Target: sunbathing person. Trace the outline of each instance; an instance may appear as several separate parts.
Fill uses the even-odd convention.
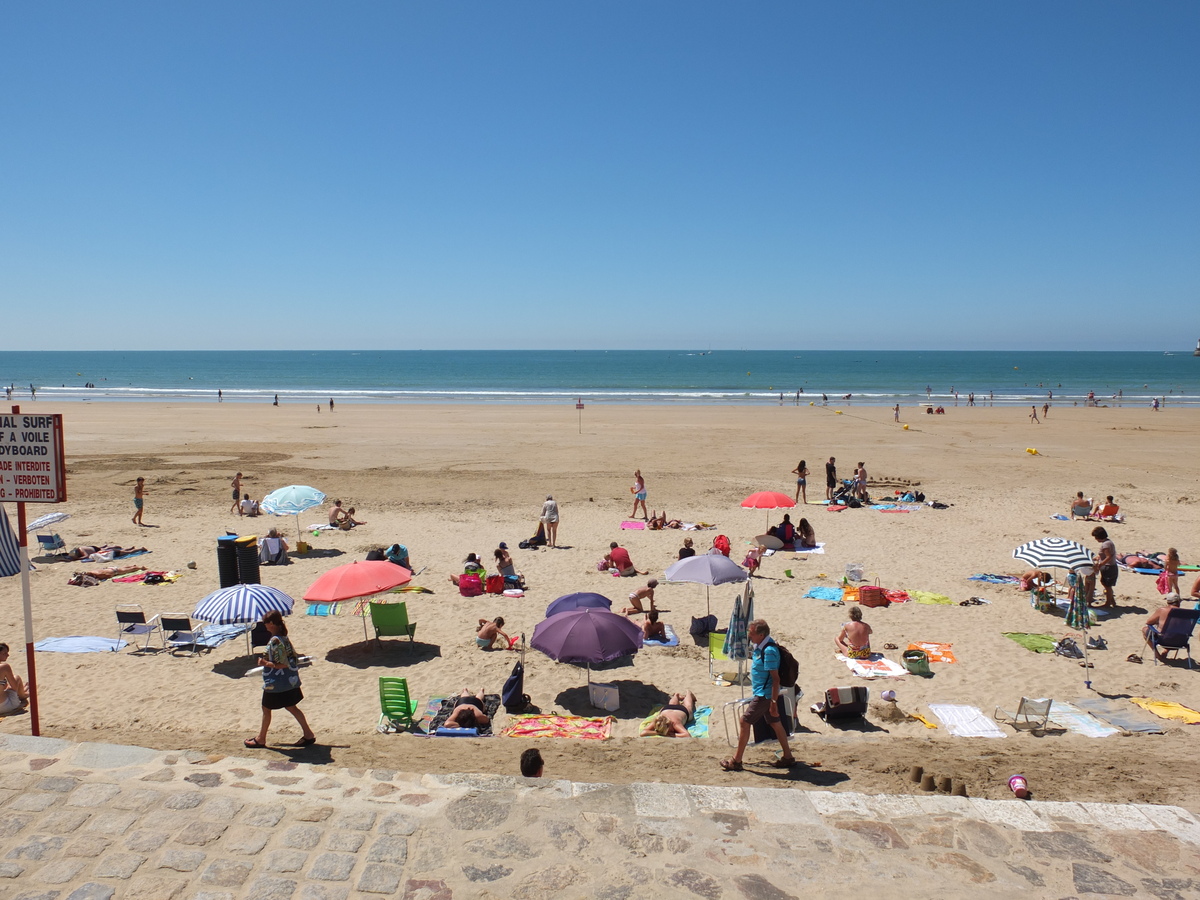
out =
[[[811,524],[807,518],[802,518],[798,524],[795,543],[797,548],[815,548],[817,544],[815,537],[815,532]]]
[[[515,565],[505,542],[501,542],[494,553],[498,573],[505,578],[506,587],[516,586],[523,589],[525,585],[523,574],[515,570]]]
[[[651,640],[666,643],[668,639],[665,624],[659,621],[659,614],[657,610],[651,610],[643,623],[642,629],[644,640]]]
[[[484,707],[485,697],[484,689],[481,687],[477,693],[472,695],[468,688],[463,688],[454,708],[443,724],[447,728],[471,728],[482,729],[488,726],[491,720]]]
[[[347,510],[345,515],[338,526],[341,530],[350,531],[353,527],[366,525],[366,522],[357,520],[354,517],[356,510],[353,506]]]
[[[486,569],[482,566],[476,553],[473,552],[468,554],[463,563],[463,575],[476,575],[482,580],[486,578]],[[461,576],[452,574],[448,579],[456,586],[460,584]]]
[[[664,737],[692,737],[686,727],[693,723],[696,709],[696,697],[690,690],[685,693],[676,693],[671,696],[667,705],[663,707],[658,716],[640,730],[640,736],[648,736],[652,734]]]
[[[677,559],[681,560],[683,559],[692,557],[696,555],[692,539],[689,537],[684,539],[683,546],[678,552]]]
[[[1093,509],[1093,504],[1091,498],[1084,498],[1082,491],[1079,491],[1071,501],[1070,506],[1070,515],[1071,519],[1086,519],[1090,517]]]
[[[260,563],[264,565],[286,565],[290,562],[287,553],[290,548],[287,540],[280,535],[277,528],[272,527],[269,531],[268,536],[262,540],[260,548]]]
[[[1147,646],[1153,646],[1150,641],[1152,635],[1156,637],[1161,633],[1165,626],[1171,610],[1180,608],[1181,599],[1177,594],[1167,594],[1165,605],[1150,615],[1146,621],[1142,629],[1143,636]],[[1156,658],[1161,662],[1167,662],[1167,658],[1155,647],[1153,648]]]
[[[654,591],[658,584],[657,579],[650,579],[645,586],[630,593],[629,600],[632,605],[621,610],[623,614],[630,615],[647,612],[642,605],[642,600],[648,600],[651,612],[655,612],[654,597]]]
[[[498,617],[491,621],[482,618],[478,620],[478,629],[476,637],[476,643],[479,648],[485,650],[495,649],[495,642],[498,636],[505,640],[500,649],[507,649],[513,640],[502,629],[506,621],[502,617]]]
[[[328,524],[333,527],[340,528],[343,520],[346,516],[346,512],[342,507],[342,500],[336,499],[333,506],[329,511],[328,516]]]
[[[1119,514],[1119,506],[1116,504],[1112,495],[1107,495],[1103,504],[1097,504],[1090,513],[1090,518],[1103,521],[1112,521]]]
[[[100,546],[82,546],[72,549],[67,555],[72,560],[90,559],[99,554],[110,555],[114,559],[140,552],[149,552],[143,547],[132,547],[124,548],[118,545],[107,544]],[[97,561],[108,561],[106,560],[93,560]]]
[[[247,492],[238,506],[239,516],[243,516],[256,517],[260,514],[259,503],[251,499]]]
[[[871,656],[870,641],[872,627],[862,621],[862,609],[856,605],[849,608],[850,621],[844,624],[840,633],[835,639],[835,646],[838,652],[850,659],[867,659]]]
[[[111,566],[83,572],[76,572],[69,583],[76,583],[76,579],[87,577],[101,581],[125,575],[147,570],[146,566],[129,565],[125,566]]]
[[[10,652],[7,643],[0,643],[0,703],[0,714],[6,715],[22,708],[29,702],[29,693],[22,679],[16,675],[8,661]]]

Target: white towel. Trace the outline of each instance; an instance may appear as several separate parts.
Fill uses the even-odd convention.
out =
[[[1050,721],[1075,733],[1094,738],[1106,737],[1120,733],[1121,729],[1104,722],[1087,712],[1069,703],[1056,700],[1051,705]]]
[[[998,738],[1005,738],[1005,734],[994,721],[986,717],[980,709],[972,706],[948,704],[930,704],[930,709],[954,736]]]
[[[878,653],[873,653],[869,659],[851,659],[838,653],[837,658],[845,663],[854,675],[863,678],[883,678],[902,677],[908,674],[907,670],[902,666]]]

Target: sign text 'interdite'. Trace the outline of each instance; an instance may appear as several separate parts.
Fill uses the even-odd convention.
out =
[[[55,503],[64,501],[66,497],[62,415],[34,415],[12,414],[0,416],[0,501]]]

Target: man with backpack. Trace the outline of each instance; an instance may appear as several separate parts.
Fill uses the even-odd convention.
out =
[[[778,711],[778,701],[781,685],[781,648],[770,635],[769,624],[761,618],[749,622],[748,637],[753,646],[751,661],[751,684],[753,697],[740,718],[738,745],[734,756],[720,761],[721,768],[727,771],[743,771],[742,758],[755,722],[765,718],[782,746],[783,757],[769,764],[776,768],[790,768],[796,764]],[[794,684],[796,677],[788,672]]]

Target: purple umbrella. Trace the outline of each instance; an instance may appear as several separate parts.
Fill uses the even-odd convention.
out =
[[[557,614],[584,608],[611,609],[612,601],[605,597],[596,593],[582,592],[576,592],[558,598],[547,607],[545,615],[549,618]]]
[[[530,644],[551,658],[561,662],[587,665],[590,684],[590,664],[604,662],[636,653],[643,643],[642,629],[628,618],[603,609],[583,608],[574,611],[559,613],[536,625]]]

